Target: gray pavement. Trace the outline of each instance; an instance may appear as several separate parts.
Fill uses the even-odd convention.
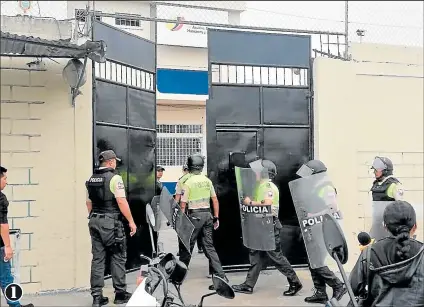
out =
[[[297,269],[296,271],[304,286],[302,290],[295,297],[284,297],[282,294],[288,287],[287,279],[277,271],[263,271],[260,277],[252,295],[242,294],[236,293],[235,298],[231,300],[216,296],[205,298],[204,302],[204,306],[309,306],[325,306],[318,304],[308,304],[304,302],[304,298],[312,294],[313,285],[308,269]],[[202,254],[197,254],[197,248],[195,248],[187,277],[181,289],[186,304],[198,304],[202,295],[210,292],[207,287],[211,284],[211,279],[207,278],[208,270],[208,265],[206,257]],[[50,293],[35,295],[25,295],[21,302],[23,304],[31,302],[36,306],[91,306],[92,299],[88,290],[59,293]],[[170,229],[161,232],[159,236],[160,240],[164,242],[164,248],[166,252],[177,252],[177,241],[175,233]],[[247,272],[227,273],[231,284],[237,284],[243,282]],[[109,297],[110,302],[108,306],[113,306],[114,293],[111,280],[105,281],[104,295]],[[128,291],[134,292],[135,286],[137,272],[127,274]],[[343,301],[345,307],[348,302],[348,293],[343,297]],[[0,306],[7,306],[3,298],[2,298]],[[328,295],[331,296],[331,288],[328,288]],[[171,286],[174,293],[176,293],[175,289]]]

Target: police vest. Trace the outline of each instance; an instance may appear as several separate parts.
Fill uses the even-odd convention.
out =
[[[279,192],[278,188],[274,183],[270,181],[265,181],[267,182],[260,183],[256,189],[254,195],[254,201],[260,202],[264,201],[265,195],[266,192],[271,189],[272,191],[272,212],[274,216],[278,216],[279,204]]]
[[[188,178],[186,182],[185,181],[185,186],[187,186],[189,190],[189,194],[187,204],[188,202],[188,209],[195,209],[210,208],[210,199],[212,187],[212,183],[210,179],[205,176],[201,174],[198,175],[192,174],[192,176]]]
[[[178,183],[179,183],[182,188],[183,186],[187,180],[193,176],[193,174],[192,173],[188,173],[179,178]]]
[[[119,207],[116,200],[115,196],[112,192],[110,188],[110,183],[112,179],[116,174],[115,170],[111,168],[106,168],[102,169],[96,169],[94,173],[86,183],[86,186],[88,191],[89,197],[92,202],[92,213],[120,213]]]
[[[387,191],[391,185],[391,184],[396,183],[400,183],[399,180],[393,177],[389,177],[382,183],[380,185],[378,180],[375,180],[371,189],[373,202],[374,201],[395,201],[395,199],[387,195]]]

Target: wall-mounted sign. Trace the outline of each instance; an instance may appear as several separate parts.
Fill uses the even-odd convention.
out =
[[[182,24],[181,21],[191,21],[217,23],[224,24],[228,23],[228,13],[224,11],[218,11],[203,9],[184,8],[168,6],[158,6],[158,18],[175,20],[175,22],[169,23],[158,23],[157,28],[157,43],[164,45],[199,47],[207,48],[207,27],[187,24]]]
[[[22,9],[25,15],[31,8],[31,2],[33,1],[18,1],[18,6],[19,4],[20,9]]]

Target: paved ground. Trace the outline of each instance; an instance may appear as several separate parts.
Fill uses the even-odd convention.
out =
[[[312,293],[313,286],[309,271],[304,269],[296,270],[304,285],[304,287],[296,297],[286,297],[282,296],[282,292],[288,288],[287,279],[277,271],[263,271],[256,286],[252,295],[240,294],[236,293],[236,297],[231,300],[216,296],[206,298],[204,302],[204,306],[310,306],[325,306],[323,305],[308,304],[304,302],[304,298]],[[208,287],[211,283],[211,279],[207,278],[208,268],[207,261],[204,255],[197,253],[196,247],[195,249],[189,272],[182,288],[182,294],[186,304],[198,304],[202,295],[209,292]],[[37,295],[29,295],[24,297],[21,302],[23,304],[31,302],[36,306],[91,306],[92,299],[88,291],[82,291],[78,292],[56,293]],[[160,233],[160,239],[164,241],[165,252],[174,252],[177,250],[176,239],[172,230],[167,230]],[[229,280],[231,284],[237,284],[243,282],[247,272],[228,273]],[[109,306],[113,306],[113,289],[111,284],[111,280],[107,280],[104,295],[108,296],[110,300]],[[131,293],[135,288],[136,273],[131,273],[127,275],[128,289]],[[349,299],[347,293],[342,300],[345,307]],[[7,306],[2,298],[0,306]],[[331,289],[329,289],[327,294],[331,295]]]

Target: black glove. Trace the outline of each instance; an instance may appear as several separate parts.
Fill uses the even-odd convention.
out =
[[[217,217],[213,217],[213,223],[217,223],[215,222],[219,221],[219,218]]]

